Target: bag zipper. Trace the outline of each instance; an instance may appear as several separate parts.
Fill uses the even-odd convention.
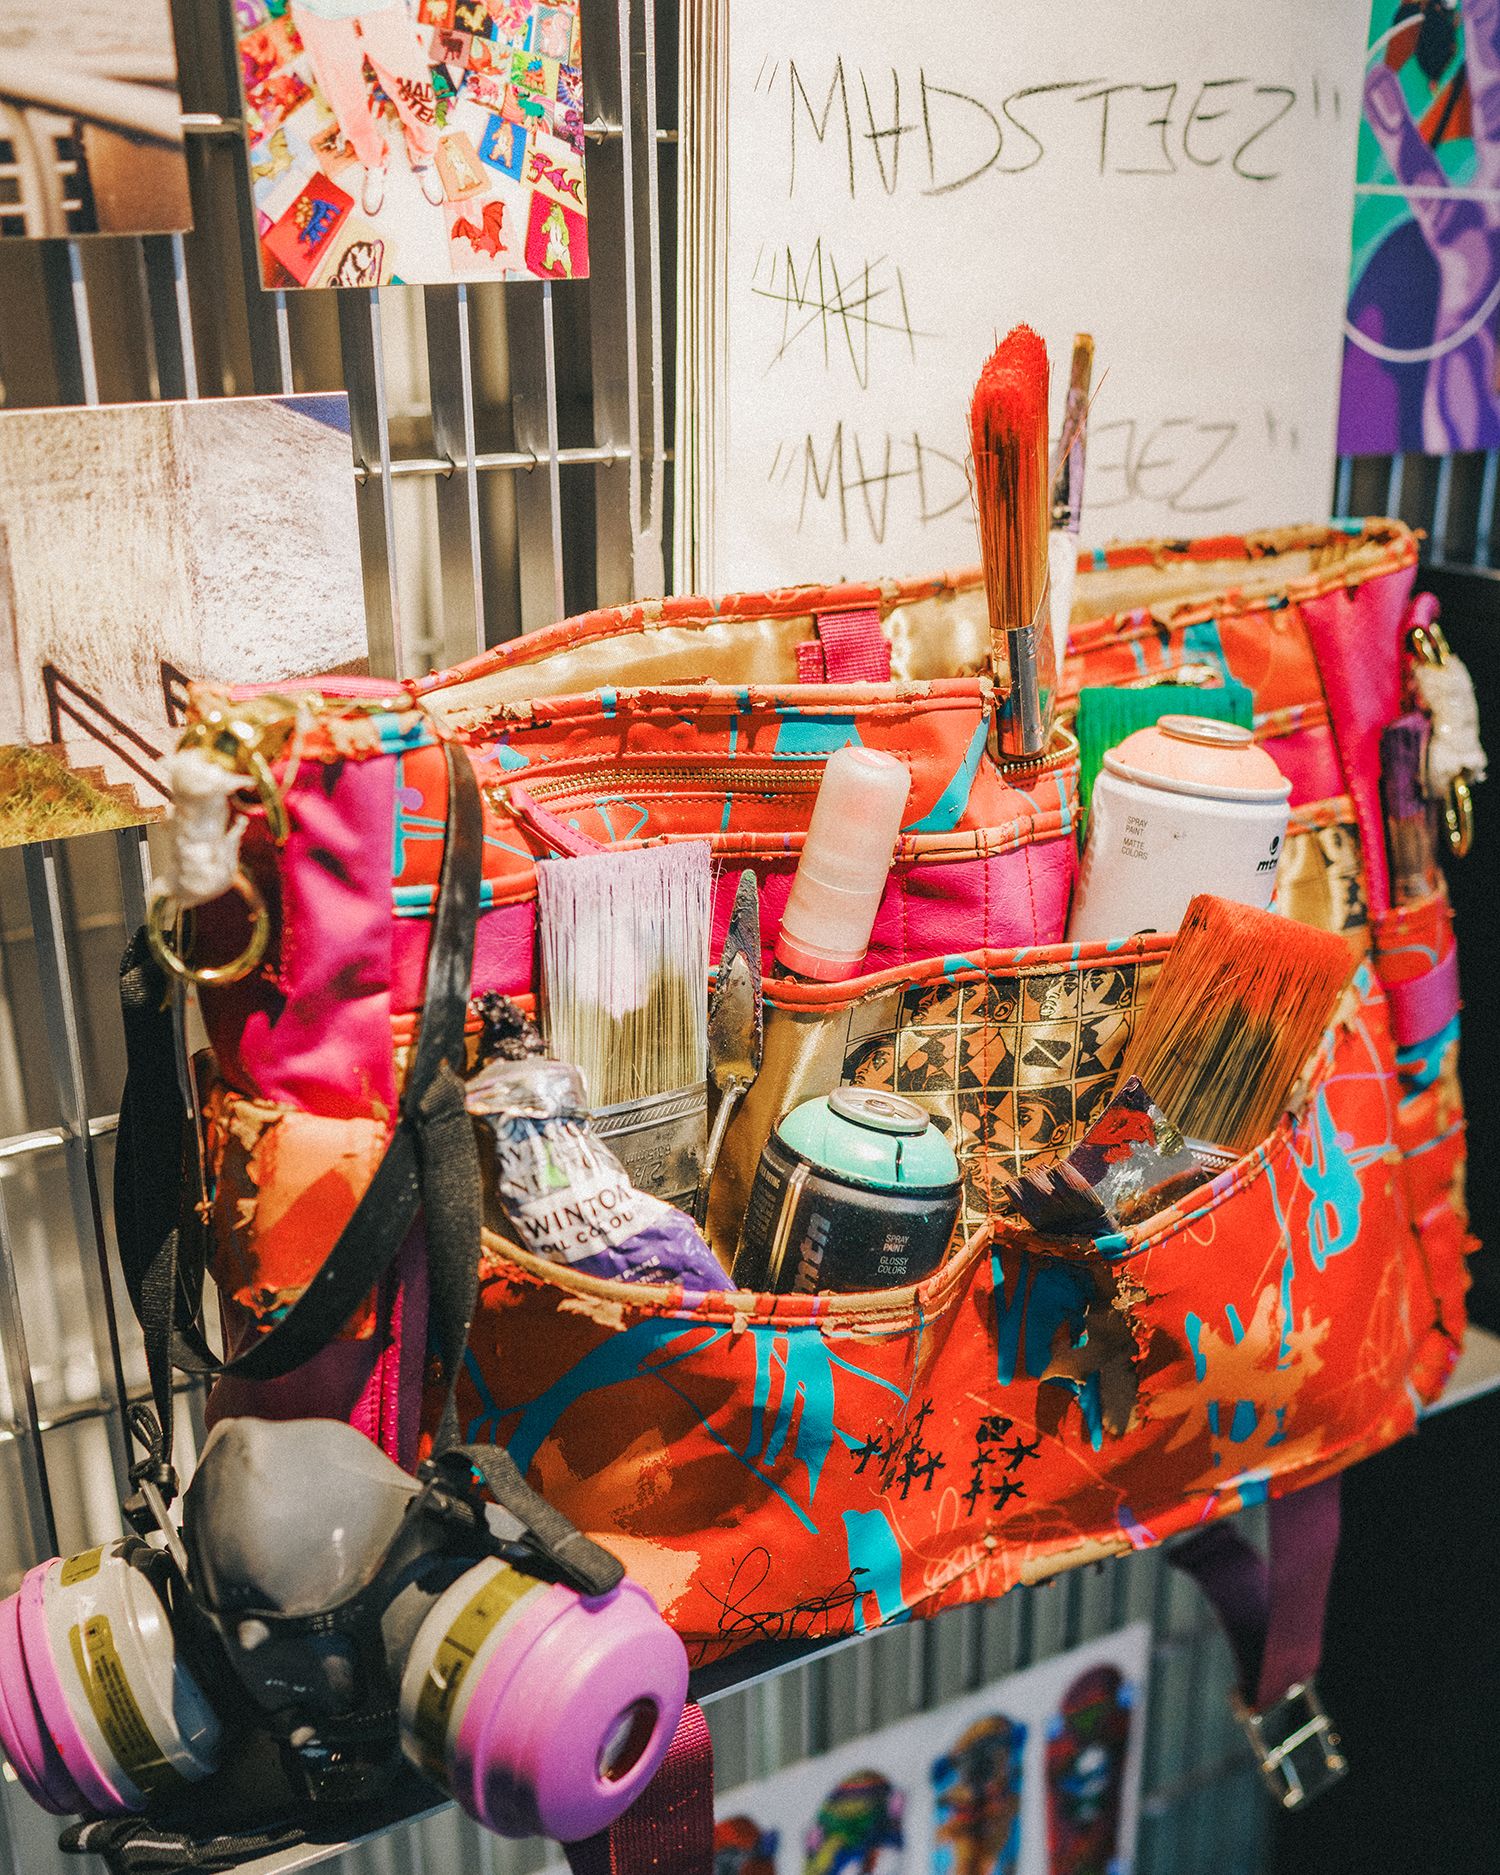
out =
[[[591,769],[566,776],[520,781],[526,792],[537,801],[598,794],[601,789],[661,790],[708,786],[727,793],[790,794],[815,793],[822,781],[822,767],[781,765],[753,767],[729,760],[720,766],[697,765],[678,767],[656,764],[628,767]]]

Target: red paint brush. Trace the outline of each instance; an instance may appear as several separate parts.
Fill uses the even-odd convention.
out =
[[[1189,1138],[1242,1154],[1272,1131],[1306,1063],[1329,1023],[1356,964],[1344,938],[1266,911],[1201,894],[1194,899],[1152,993],[1143,1022],[1127,1047],[1121,1074],[1139,1076],[1161,1108]]]
[[[1043,754],[1050,732],[1056,681],[1056,661],[1048,608],[1050,485],[1048,450],[1048,362],[1044,342],[1030,327],[1021,324],[1013,329],[988,360],[975,386],[970,413],[975,499],[992,642],[1005,644],[1011,682],[996,719],[999,754],[1006,759],[1032,759]]]

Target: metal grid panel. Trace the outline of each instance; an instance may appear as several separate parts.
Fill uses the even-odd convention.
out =
[[[259,290],[227,10],[211,0],[177,0],[196,226],[189,236],[0,245],[0,394],[12,407],[348,388],[374,668],[401,673],[442,665],[568,612],[664,588],[671,499],[672,226],[676,176],[676,10],[647,0],[583,0],[594,276],[588,285],[480,285],[303,295]],[[120,1301],[108,1197],[122,1048],[114,1002],[115,959],[144,910],[150,842],[133,831],[0,853],[0,1503],[0,1588],[34,1559],[113,1535],[125,1455],[122,1404],[146,1391],[142,1344]],[[886,1633],[716,1702],[711,1713],[724,1788],[933,1704],[1141,1613],[1157,1628],[1141,1869],[1253,1871],[1260,1863],[1260,1803],[1223,1711],[1228,1664],[1197,1600],[1155,1556],[1140,1556],[1002,1602]],[[1492,565],[1500,459],[1491,455],[1341,463],[1335,505],[1340,513],[1386,511],[1430,529],[1432,558],[1450,564]],[[543,1844],[500,1845],[449,1810],[343,1857],[348,1871],[478,1870],[521,1875],[545,1862]],[[60,1868],[51,1821],[0,1780],[0,1869]],[[201,1401],[185,1389],[177,1426],[184,1459],[196,1448]]]

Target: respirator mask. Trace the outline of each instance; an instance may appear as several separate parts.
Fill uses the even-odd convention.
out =
[[[277,1740],[292,1786],[314,1803],[376,1801],[403,1759],[448,1792],[473,1819],[499,1834],[577,1840],[603,1830],[639,1796],[667,1752],[687,1695],[687,1656],[646,1592],[525,1484],[506,1452],[493,1446],[450,1449],[411,1478],[352,1427],[330,1419],[276,1422],[237,1418],[214,1428],[184,1499],[180,1537],[155,1499],[162,1547],[136,1536],[30,1569],[17,1593],[0,1603],[0,1742],[28,1793],[54,1813],[131,1814],[170,1806],[232,1754],[236,1736],[257,1730]]]

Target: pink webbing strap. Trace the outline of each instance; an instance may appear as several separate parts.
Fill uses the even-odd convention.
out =
[[[711,1875],[713,1860],[713,1753],[708,1728],[698,1704],[687,1703],[668,1752],[654,1778],[634,1804],[608,1830],[575,1843],[563,1845],[573,1875]]]
[[[798,682],[843,684],[858,682],[890,682],[892,653],[882,631],[879,608],[869,606],[856,609],[818,614],[815,620],[816,638],[797,645]]]

